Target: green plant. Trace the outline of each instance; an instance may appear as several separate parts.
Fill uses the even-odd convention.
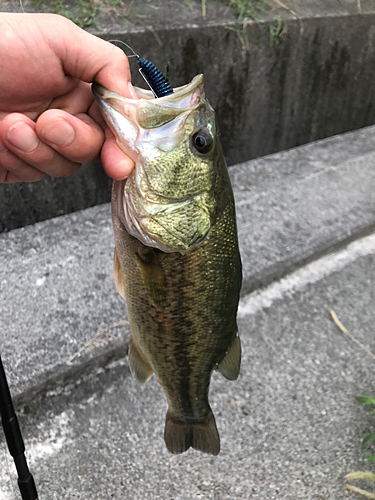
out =
[[[369,409],[375,417],[375,397],[358,397],[357,399],[359,403],[363,404],[368,405]],[[362,442],[362,449],[366,454],[365,450],[367,449],[368,444],[375,441],[375,432],[371,433],[364,438]],[[375,456],[373,455],[366,455],[363,459],[373,462],[375,462]]]
[[[375,456],[372,454],[368,454],[367,448],[369,444],[375,442],[375,432],[369,434],[362,440],[361,447],[364,454],[365,454],[364,459],[371,462],[375,462]],[[357,472],[351,473],[346,476],[346,480],[366,480],[375,481],[375,474],[368,472],[359,471]],[[375,417],[375,397],[367,397],[358,397],[357,400],[360,404],[368,405],[368,408]],[[345,486],[350,490],[370,499],[375,499],[375,494],[368,491],[349,484]]]
[[[189,7],[190,12],[193,12],[194,11],[194,7],[191,1],[192,0],[184,0],[186,5],[187,5],[188,9]]]
[[[238,20],[242,22],[242,28],[235,28],[231,26],[226,26],[226,29],[235,32],[241,42],[242,47],[248,51],[250,48],[250,44],[247,32],[247,27],[250,21],[256,21],[269,12],[270,8],[269,0],[220,0],[225,4],[234,8],[236,13],[238,16]]]
[[[278,17],[276,26],[274,25],[270,25],[270,46],[278,45],[281,43],[281,39],[284,29],[284,25],[281,19],[279,18]]]
[[[226,30],[232,31],[236,33],[240,41],[243,48],[247,50],[251,49],[250,48],[250,45],[248,36],[246,30],[246,25],[244,24],[242,28],[242,29],[235,28],[230,26],[226,26]]]
[[[72,12],[68,9],[69,6],[65,0],[51,0],[47,1],[43,0],[32,0],[32,4],[37,5],[46,4],[50,12],[62,15],[66,17],[82,28],[95,24],[95,19],[98,9],[95,0],[73,0],[76,7]]]
[[[257,20],[263,15],[269,13],[270,7],[269,0],[222,0],[225,4],[230,6],[234,8],[240,20],[248,19]]]

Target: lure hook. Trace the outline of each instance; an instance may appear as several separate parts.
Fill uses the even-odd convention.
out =
[[[156,66],[151,62],[144,58],[141,58],[129,45],[124,42],[120,40],[109,40],[109,42],[116,42],[121,43],[127,47],[134,54],[127,57],[137,57],[138,61],[139,71],[141,75],[157,99],[158,98],[172,94],[173,90],[168,81]]]
[[[115,42],[120,43],[124,45],[130,50],[132,51],[133,55],[127,56],[128,58],[131,57],[137,57],[139,60],[139,56],[129,45],[122,41],[120,40],[115,39],[111,40],[108,40],[108,42]]]

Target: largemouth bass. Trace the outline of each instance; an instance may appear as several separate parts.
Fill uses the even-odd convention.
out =
[[[225,161],[219,141],[215,114],[205,96],[203,75],[198,75],[188,85],[175,89],[173,94],[156,99],[150,91],[136,89],[139,100],[127,99],[94,83],[93,90],[107,124],[113,132],[120,148],[136,162],[135,170],[126,180],[113,182],[112,197],[112,214],[115,239],[114,273],[117,290],[126,301],[131,331],[129,350],[129,364],[132,374],[141,382],[147,381],[154,372],[164,391],[168,402],[164,436],[167,449],[173,453],[182,453],[191,447],[216,456],[220,450],[220,442],[215,420],[208,401],[209,383],[214,369],[232,381],[239,376],[241,349],[236,322],[236,317],[242,276],[237,236],[234,199]]]

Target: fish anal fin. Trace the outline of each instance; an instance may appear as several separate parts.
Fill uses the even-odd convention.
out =
[[[152,368],[144,357],[137,348],[132,339],[130,339],[128,354],[129,367],[132,374],[139,382],[144,383],[152,376],[153,372]]]
[[[114,255],[113,269],[115,285],[118,292],[123,299],[125,299],[125,291],[123,281],[121,266],[117,255],[116,247],[115,246]]]
[[[238,377],[240,369],[241,357],[241,343],[239,337],[237,333],[227,353],[223,359],[216,368],[216,370],[229,380],[236,380]]]
[[[157,251],[153,250],[144,254],[137,254],[137,260],[143,282],[147,292],[151,300],[157,308],[162,308],[166,301],[167,295],[164,273],[162,267],[161,267],[157,257]]]
[[[191,447],[195,449],[215,456],[219,454],[220,450],[220,440],[213,413],[211,412],[201,420],[196,422],[186,422],[174,417],[169,409],[166,416],[166,421],[164,435],[165,442],[168,450],[172,453],[177,454],[185,452]]]

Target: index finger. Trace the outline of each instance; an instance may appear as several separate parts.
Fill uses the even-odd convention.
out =
[[[118,47],[83,30],[67,19],[56,15],[41,15],[39,23],[43,25],[43,30],[55,53],[59,58],[66,74],[89,83],[95,81],[107,88],[116,92],[125,97],[132,97],[129,85],[131,78],[128,59],[123,51]],[[51,16],[54,17],[54,29],[51,31]]]

